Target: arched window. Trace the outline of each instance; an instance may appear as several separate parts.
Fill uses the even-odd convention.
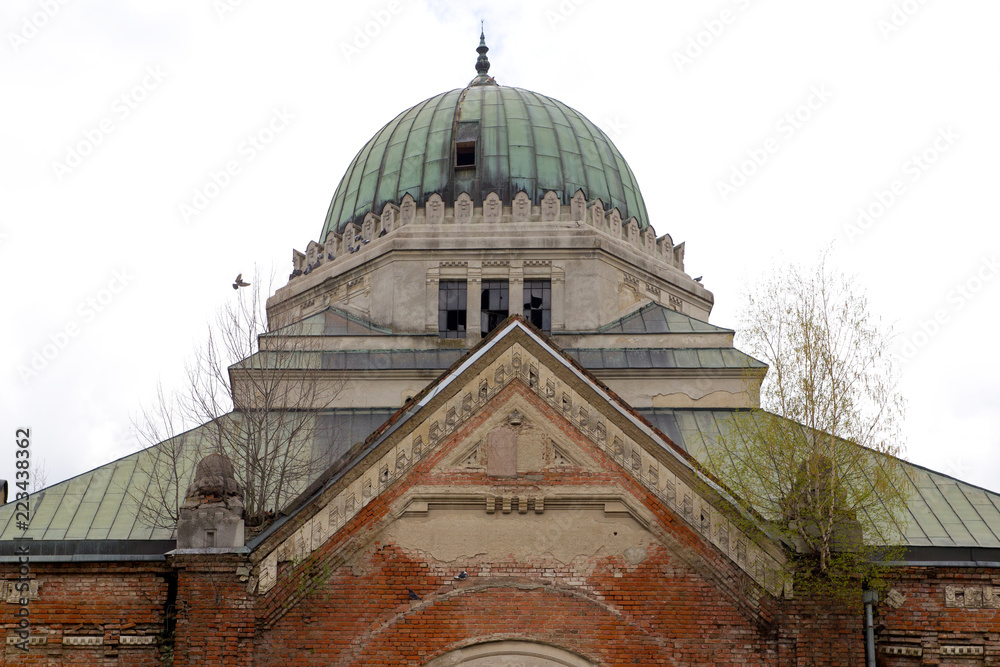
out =
[[[548,645],[522,641],[497,641],[479,644],[452,651],[427,663],[424,667],[595,667],[595,664],[567,651]]]

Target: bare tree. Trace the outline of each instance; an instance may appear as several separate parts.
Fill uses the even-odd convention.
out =
[[[32,467],[31,482],[31,488],[30,493],[34,493],[45,488],[47,484],[48,474],[46,466],[46,461],[44,458],[40,459],[35,458],[31,460]]]
[[[148,449],[141,454],[137,466],[150,478],[148,488],[131,491],[140,508],[140,517],[147,526],[174,527],[191,474],[198,461],[210,453],[221,453],[230,459],[243,490],[247,523],[252,526],[262,523],[298,494],[317,471],[312,449],[318,426],[317,412],[331,405],[344,385],[340,380],[318,382],[305,374],[318,366],[319,352],[308,352],[295,325],[268,334],[265,300],[271,290],[257,270],[247,288],[237,289],[232,300],[220,309],[202,345],[197,348],[186,368],[186,380],[181,390],[167,394],[161,387],[155,403],[132,422],[138,438]]]
[[[901,427],[904,403],[897,389],[898,371],[889,352],[891,332],[869,314],[867,299],[850,278],[826,269],[826,255],[812,271],[793,265],[779,269],[750,292],[741,318],[740,347],[768,364],[769,371],[761,388],[761,410],[736,412],[707,450],[707,466],[722,482],[758,512],[798,555],[791,559],[798,588],[814,587],[851,596],[861,578],[875,586],[884,570],[880,564],[901,548],[908,473],[899,457],[902,450]]]

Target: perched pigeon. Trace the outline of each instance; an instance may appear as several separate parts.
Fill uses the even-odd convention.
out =
[[[468,575],[467,571],[463,571],[457,575],[454,576],[453,579],[463,581],[467,579]]]
[[[700,277],[694,278],[695,283],[696,282],[699,282],[699,284],[702,280],[703,276],[698,276]]]
[[[408,595],[410,600],[421,600],[420,596],[411,589],[407,587]]]
[[[234,283],[232,285],[233,289],[236,290],[242,287],[245,287],[251,284],[242,280],[242,272],[236,278]]]

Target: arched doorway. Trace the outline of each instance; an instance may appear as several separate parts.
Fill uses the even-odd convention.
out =
[[[424,667],[596,667],[595,663],[590,662],[576,655],[552,646],[522,641],[494,641],[475,645],[452,651],[427,663]]]

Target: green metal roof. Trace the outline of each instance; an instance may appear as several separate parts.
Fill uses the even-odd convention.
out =
[[[733,330],[722,328],[694,318],[656,303],[652,302],[627,315],[604,326],[599,329],[599,333],[642,334],[675,333],[715,333],[734,334]]]
[[[907,496],[902,539],[903,543],[911,547],[969,547],[992,548],[1000,547],[1000,494],[961,481],[941,473],[904,461],[903,466],[908,470]],[[733,411],[722,409],[703,410],[693,409],[648,408],[637,411],[697,459],[704,460],[710,443],[715,441],[732,418]]]
[[[22,537],[32,538],[36,545],[34,553],[63,556],[67,559],[84,553],[103,556],[145,554],[149,551],[142,544],[153,542],[165,543],[174,539],[174,529],[153,525],[142,509],[163,498],[152,479],[153,474],[169,479],[175,460],[181,488],[187,490],[198,461],[215,447],[205,427],[201,426],[175,437],[173,444],[182,446],[171,451],[180,453],[176,458],[165,452],[170,446],[170,440],[157,444],[36,492],[29,497],[30,523],[26,531],[18,527],[16,502],[0,506],[0,544]],[[303,429],[312,437],[311,454],[320,472],[339,458],[352,444],[362,441],[395,412],[395,408],[378,409],[336,409],[317,413],[315,429]],[[298,486],[304,487],[311,479],[297,481]],[[292,489],[292,497],[303,489]],[[50,543],[50,548],[43,547],[38,543]]]
[[[408,192],[420,207],[435,192],[449,205],[464,190],[478,205],[489,192],[496,192],[507,205],[523,189],[536,206],[547,191],[555,192],[565,206],[581,188],[589,201],[600,199],[607,210],[617,207],[624,221],[634,216],[642,230],[649,224],[644,202],[631,169],[606,134],[578,112],[556,100],[524,89],[485,84],[478,80],[468,87],[439,94],[399,114],[369,141],[350,164],[334,195],[320,239],[332,230],[341,231],[349,221],[358,224],[369,211],[379,213],[386,202],[399,203]],[[475,141],[475,167],[456,169],[456,141]]]

